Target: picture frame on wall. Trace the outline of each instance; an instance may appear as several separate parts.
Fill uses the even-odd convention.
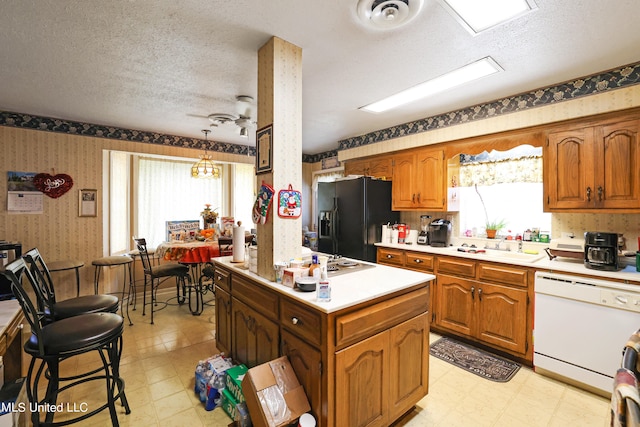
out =
[[[97,215],[98,192],[97,189],[80,189],[79,192],[79,217],[96,217]]]
[[[256,131],[256,174],[266,173],[272,171],[272,143],[273,131],[272,124],[271,124]]]

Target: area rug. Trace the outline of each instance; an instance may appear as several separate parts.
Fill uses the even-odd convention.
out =
[[[517,363],[504,359],[487,352],[449,338],[445,337],[439,339],[430,345],[430,354],[438,358],[468,371],[486,379],[498,382],[507,382],[516,374],[520,367]]]

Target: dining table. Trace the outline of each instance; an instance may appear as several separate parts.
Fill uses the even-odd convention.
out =
[[[213,266],[211,259],[221,256],[221,246],[228,250],[225,239],[221,242],[217,240],[195,241],[178,241],[164,242],[160,243],[156,249],[156,256],[165,261],[174,261],[190,267],[190,282],[188,286],[188,293],[187,297],[190,311],[194,315],[200,315],[205,307],[204,296],[209,292],[213,293],[213,285],[212,274]]]

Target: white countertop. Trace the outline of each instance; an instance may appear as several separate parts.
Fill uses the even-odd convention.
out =
[[[234,272],[245,276],[277,292],[291,297],[320,311],[327,313],[333,312],[370,300],[383,296],[435,279],[434,275],[398,268],[375,264],[375,268],[370,268],[350,273],[342,274],[329,278],[332,290],[330,302],[316,302],[316,292],[302,292],[274,282],[269,281],[232,262],[232,256],[211,259],[216,264],[220,264]],[[370,263],[359,261],[366,264]]]
[[[628,265],[624,269],[616,271],[603,271],[586,268],[581,260],[568,258],[556,258],[551,261],[544,251],[540,249],[541,258],[534,262],[517,260],[518,259],[502,259],[483,253],[469,253],[457,251],[457,246],[443,247],[435,247],[413,244],[409,245],[405,244],[376,243],[376,246],[397,249],[428,253],[439,255],[444,255],[509,264],[535,268],[537,270],[579,274],[591,276],[604,279],[609,278],[631,282],[640,285],[640,273],[635,270],[635,258],[633,265]],[[536,258],[533,254],[531,257]]]
[[[11,322],[22,310],[20,305],[18,301],[14,299],[8,300],[0,301],[0,335],[4,333]]]

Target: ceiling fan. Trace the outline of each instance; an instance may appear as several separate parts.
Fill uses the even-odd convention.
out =
[[[209,119],[211,127],[216,127],[233,123],[239,128],[240,136],[248,138],[249,134],[249,128],[253,127],[256,123],[252,118],[254,110],[254,101],[253,97],[246,95],[236,96],[236,114],[222,113],[213,113],[206,116]]]

